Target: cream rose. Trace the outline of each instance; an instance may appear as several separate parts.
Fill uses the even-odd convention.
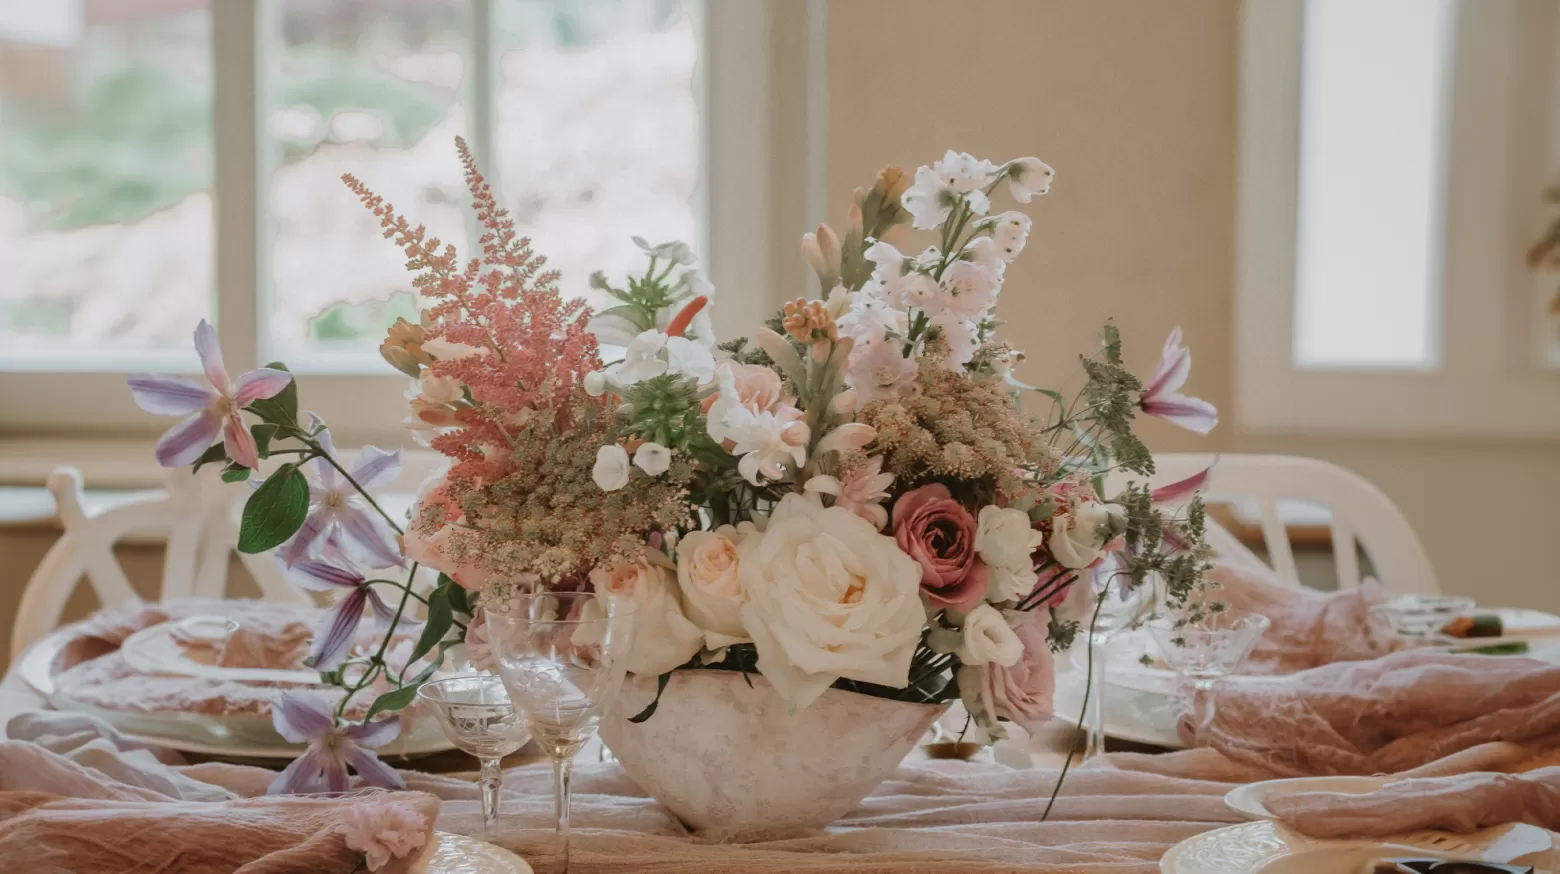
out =
[[[738,547],[739,577],[748,599],[741,612],[743,624],[758,650],[758,669],[793,709],[804,708],[841,677],[897,688],[907,686],[909,666],[926,619],[919,595],[922,570],[891,538],[878,533],[870,523],[840,507],[826,508],[806,497],[795,493],[785,496],[770,517],[766,531],[749,533]]]
[[[627,661],[627,670],[632,674],[654,676],[667,672],[689,661],[702,647],[703,633],[684,615],[672,571],[658,562],[652,564],[654,556],[616,565],[612,569],[598,568],[591,572],[590,578],[598,597],[622,597],[635,602],[633,646]]]
[[[705,632],[706,648],[715,649],[735,643],[747,642],[749,638],[742,622],[741,609],[745,600],[739,573],[740,562],[738,546],[747,535],[757,530],[751,522],[744,522],[738,528],[727,524],[713,531],[695,531],[684,536],[677,545],[677,576],[687,617]]]
[[[1081,501],[1068,511],[1053,518],[1053,530],[1048,542],[1049,549],[1053,557],[1065,567],[1078,569],[1090,566],[1104,555],[1104,546],[1123,524],[1120,506],[1092,501]]]
[[[992,663],[1005,667],[1014,665],[1024,653],[1023,645],[1002,614],[988,604],[982,603],[966,614],[962,626],[962,642],[957,652],[960,662],[966,665],[981,665]]]

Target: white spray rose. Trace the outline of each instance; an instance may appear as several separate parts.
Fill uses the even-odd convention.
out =
[[[1091,501],[1081,501],[1067,512],[1054,517],[1052,533],[1048,543],[1052,556],[1065,567],[1076,569],[1088,567],[1103,556],[1105,543],[1123,526],[1123,510],[1120,506]]]
[[[630,473],[630,462],[627,450],[617,444],[602,445],[598,450],[596,461],[592,471],[593,481],[605,492],[617,491],[627,485]]]
[[[1013,666],[1023,656],[1024,646],[1001,613],[988,604],[982,603],[967,613],[962,624],[963,638],[957,653],[961,662],[966,665],[980,665],[992,663],[1005,667]]]
[[[714,649],[749,640],[742,623],[741,609],[745,600],[739,572],[740,562],[738,547],[745,537],[757,530],[752,522],[744,522],[738,527],[726,525],[711,531],[695,531],[684,536],[677,546],[678,580],[687,617],[705,632],[707,649]]]
[[[1031,569],[1033,565],[1031,554],[1044,543],[1044,534],[1033,529],[1027,514],[1017,509],[988,505],[980,509],[975,544],[976,551],[988,566]]]
[[[848,510],[838,507],[824,508],[803,495],[787,494],[773,512],[765,532],[749,534],[739,546],[739,574],[748,602],[741,611],[744,626],[758,649],[758,669],[794,709],[804,708],[841,677],[897,688],[907,686],[909,666],[924,627],[925,615],[919,596],[921,569],[894,541]]]
[[[635,603],[633,645],[627,661],[627,671],[642,676],[656,676],[687,663],[702,647],[704,635],[683,613],[677,585],[672,570],[650,560],[661,557],[657,554],[649,558],[621,564],[611,569],[597,568],[589,574],[598,598],[623,597]],[[598,604],[592,603],[590,617],[604,614]],[[588,641],[576,640],[580,645]]]

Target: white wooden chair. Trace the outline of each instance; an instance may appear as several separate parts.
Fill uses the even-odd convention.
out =
[[[148,492],[93,515],[85,507],[81,474],[69,467],[57,469],[47,480],[64,531],[27,582],[13,625],[11,656],[13,661],[26,647],[59,626],[71,594],[84,576],[103,606],[117,606],[137,597],[112,549],[129,536],[163,535],[166,541],[161,587],[153,598],[207,597],[220,598],[227,595],[230,556],[236,554],[256,583],[263,599],[310,604],[313,598],[286,581],[271,554],[250,555],[236,552],[239,510],[249,490],[244,485],[221,483],[213,466],[194,476],[186,469],[169,470],[166,490]],[[392,514],[405,507],[420,481],[437,470],[441,458],[432,452],[404,452],[402,473],[389,488],[401,499],[383,501]]]
[[[1437,594],[1440,590],[1433,568],[1423,545],[1398,507],[1380,489],[1354,472],[1320,459],[1290,456],[1247,454],[1171,454],[1156,455],[1156,472],[1149,484],[1158,487],[1185,479],[1211,467],[1212,471],[1201,492],[1209,502],[1231,502],[1242,508],[1255,508],[1271,568],[1286,585],[1302,585],[1281,508],[1284,501],[1318,505],[1329,512],[1333,559],[1340,590],[1357,589],[1361,580],[1356,543],[1366,551],[1378,580],[1389,593]],[[1224,527],[1209,525],[1209,544],[1223,557],[1237,561],[1263,562]]]

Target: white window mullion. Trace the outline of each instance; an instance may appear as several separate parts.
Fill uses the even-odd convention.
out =
[[[215,305],[217,330],[230,372],[236,373],[260,363],[264,327],[259,297],[265,281],[261,215],[267,166],[260,120],[265,107],[266,49],[273,30],[275,8],[268,0],[225,0],[212,4],[213,118],[214,187]]]

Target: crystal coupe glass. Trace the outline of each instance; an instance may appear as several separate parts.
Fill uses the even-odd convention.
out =
[[[483,837],[487,837],[499,809],[502,774],[500,762],[503,757],[519,750],[530,738],[523,715],[512,703],[500,678],[492,676],[461,676],[426,683],[419,688],[418,694],[438,716],[444,735],[459,749],[478,758],[481,768],[480,776]]]
[[[1271,623],[1265,615],[1245,611],[1208,612],[1197,622],[1182,623],[1174,618],[1156,619],[1146,624],[1165,662],[1180,675],[1194,683],[1199,729],[1211,722],[1214,710],[1213,689],[1219,679],[1235,671]]]
[[[515,594],[506,611],[486,611],[489,634],[499,671],[511,699],[522,709],[533,737],[553,758],[555,777],[555,807],[562,871],[568,872],[568,850],[571,759],[595,732],[604,712],[620,691],[634,635],[634,604],[628,600],[578,592]]]

